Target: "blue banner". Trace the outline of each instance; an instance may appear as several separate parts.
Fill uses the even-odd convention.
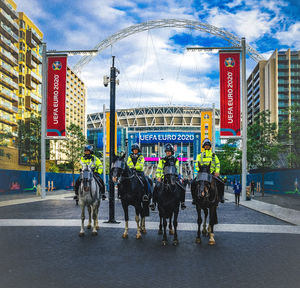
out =
[[[194,133],[190,132],[150,132],[146,133],[140,133],[139,136],[140,143],[148,144],[153,143],[189,143],[194,141]]]

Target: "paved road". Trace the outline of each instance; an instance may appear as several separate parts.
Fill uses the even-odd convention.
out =
[[[170,244],[166,247],[161,247],[161,236],[157,235],[158,213],[152,213],[148,219],[148,233],[140,240],[135,240],[135,228],[130,229],[129,239],[122,240],[123,223],[112,226],[103,223],[98,236],[94,237],[89,233],[83,238],[78,238],[80,210],[69,197],[61,196],[54,199],[0,207],[0,249],[1,257],[0,266],[1,288],[20,287],[42,288],[47,287],[170,287],[278,287],[297,287],[299,283],[300,255],[300,228],[250,209],[228,202],[218,208],[219,223],[216,227],[215,237],[217,244],[212,247],[207,245],[207,238],[203,238],[201,246],[195,243],[196,231],[194,230],[196,221],[196,212],[190,201],[190,193],[187,200],[188,208],[180,213],[179,246],[175,247]],[[108,211],[108,200],[101,203],[100,219],[107,219]],[[123,219],[120,203],[116,202],[116,219]],[[134,213],[132,208],[130,218],[134,221]]]

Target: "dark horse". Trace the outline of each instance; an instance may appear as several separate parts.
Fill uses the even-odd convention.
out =
[[[111,171],[111,175],[113,183],[118,186],[118,192],[120,196],[122,205],[124,211],[125,217],[125,230],[122,236],[124,238],[128,238],[128,220],[129,222],[128,207],[129,205],[134,206],[136,215],[135,218],[137,225],[137,230],[136,239],[141,239],[142,237],[141,232],[146,234],[145,221],[145,216],[149,214],[148,202],[143,202],[143,197],[145,189],[142,179],[137,174],[134,170],[129,169],[125,160],[125,154],[122,156],[115,156],[112,163]],[[148,180],[152,187],[152,180],[148,179]]]
[[[205,214],[205,220],[203,229],[202,233],[206,236],[206,219],[208,214],[207,210],[209,210],[209,225],[208,230],[209,236],[209,240],[208,245],[215,245],[214,232],[214,225],[218,223],[217,214],[217,208],[219,200],[217,187],[216,180],[213,175],[210,174],[210,165],[203,165],[199,167],[199,171],[195,180],[196,184],[194,196],[195,198],[196,206],[198,217],[198,230],[197,234],[196,243],[201,243],[201,237],[200,227],[202,222],[201,213],[201,208]]]
[[[158,195],[157,196],[158,208],[159,212],[160,220],[159,234],[161,234],[162,228],[162,221],[163,223],[163,236],[162,245],[166,246],[167,242],[167,233],[166,235],[167,219],[170,218],[170,219],[174,216],[173,220],[174,232],[173,245],[178,245],[177,230],[177,224],[178,224],[177,220],[179,212],[180,201],[181,197],[182,189],[177,183],[178,179],[176,168],[174,165],[170,165],[167,161],[164,168],[164,177],[157,191]]]

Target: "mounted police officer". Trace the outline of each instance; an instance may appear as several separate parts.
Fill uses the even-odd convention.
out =
[[[128,167],[131,169],[135,170],[137,174],[142,181],[144,185],[145,189],[145,193],[143,197],[143,201],[148,203],[151,198],[152,200],[152,194],[151,187],[149,183],[147,178],[144,173],[144,164],[145,160],[142,154],[141,155],[141,150],[139,144],[136,143],[131,146],[131,150],[132,152],[129,156],[127,162]],[[154,205],[152,202],[149,206],[153,209]]]
[[[158,182],[156,186],[157,186],[155,190],[155,198],[157,198],[157,191],[159,188],[161,182],[164,177],[164,168],[166,163],[172,163],[176,168],[178,172],[179,170],[179,161],[174,155],[174,149],[173,145],[168,143],[167,145],[166,143],[165,150],[166,156],[159,161],[158,166],[156,172],[156,178]],[[182,210],[186,208],[185,201],[185,188],[178,182],[179,187],[180,185],[181,191],[181,208]]]
[[[204,138],[202,145],[202,148],[204,148],[204,151],[198,154],[196,160],[196,170],[199,171],[199,165],[211,165],[210,168],[210,173],[215,176],[215,177],[217,181],[217,186],[219,197],[221,203],[224,203],[224,185],[223,181],[219,178],[220,172],[220,162],[216,154],[211,151],[211,146],[212,146],[211,142],[208,138]],[[194,197],[196,183],[195,178],[192,182],[191,188],[192,192],[193,200],[193,204],[195,204]]]
[[[105,194],[104,183],[101,177],[99,176],[101,175],[103,171],[103,167],[102,163],[99,158],[94,155],[93,146],[89,145],[85,145],[84,150],[84,156],[80,159],[82,163],[84,163],[88,165],[92,162],[91,169],[92,167],[94,177],[96,181],[100,188],[102,199],[103,200],[107,199],[106,198]],[[79,177],[76,181],[74,189],[75,190],[75,194],[74,199],[78,201],[78,192],[80,184],[81,181]]]

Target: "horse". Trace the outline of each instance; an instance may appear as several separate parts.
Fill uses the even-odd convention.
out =
[[[144,192],[146,188],[144,186],[142,179],[138,175],[135,170],[129,169],[129,168],[125,160],[125,154],[121,156],[114,155],[111,168],[111,175],[113,183],[118,186],[118,190],[122,205],[124,213],[125,219],[125,230],[122,236],[124,239],[128,239],[128,220],[129,222],[128,207],[130,206],[134,206],[136,215],[135,218],[137,225],[137,230],[136,239],[142,239],[142,234],[140,233],[146,234],[145,219],[149,212],[148,202],[143,201]],[[152,190],[152,180],[148,178],[148,180]]]
[[[97,230],[99,230],[98,218],[98,214],[100,205],[100,188],[93,176],[93,171],[91,167],[93,163],[87,164],[81,162],[82,168],[80,175],[81,182],[79,188],[79,204],[81,208],[81,228],[79,236],[84,236],[85,230],[84,232],[85,209],[86,205],[88,209],[89,219],[87,229],[91,228],[92,221],[91,218],[93,218],[94,223],[92,233],[93,236],[98,234]]]
[[[201,213],[201,209],[203,210],[205,215],[205,219],[203,227],[202,234],[205,235],[209,234],[209,240],[208,245],[215,245],[214,232],[214,225],[218,223],[217,214],[217,208],[219,200],[217,187],[216,180],[210,173],[210,165],[199,165],[199,171],[195,180],[196,184],[194,197],[195,197],[196,206],[198,217],[197,224],[198,222],[198,230],[197,234],[196,243],[201,243],[201,234],[200,229],[202,222]],[[209,221],[208,232],[206,229],[206,221],[209,210]]]
[[[169,227],[171,236],[173,233],[173,228],[172,230],[171,220],[174,215],[173,221],[174,231],[173,245],[175,246],[179,244],[177,233],[177,229],[179,209],[180,204],[181,194],[180,188],[177,182],[178,178],[176,168],[174,165],[171,165],[167,162],[164,168],[164,177],[162,181],[157,190],[158,195],[157,196],[158,207],[160,220],[160,224],[158,233],[161,234],[162,230],[162,223],[163,225],[163,234],[162,245],[165,246],[167,245],[167,237],[166,233],[167,221],[168,217],[170,220]]]

